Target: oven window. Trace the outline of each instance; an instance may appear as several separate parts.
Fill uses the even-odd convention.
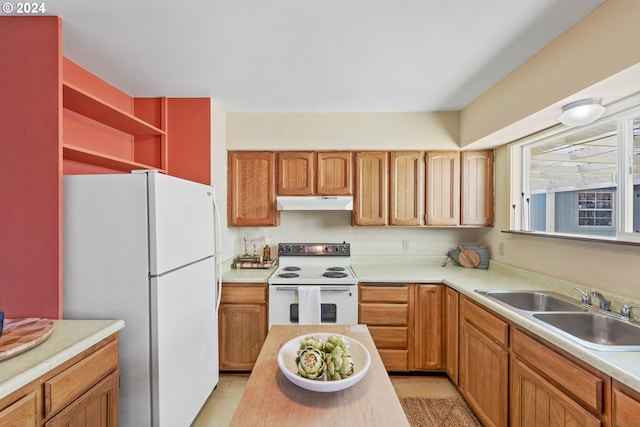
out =
[[[321,303],[321,323],[337,323],[337,304],[329,304]],[[291,323],[298,323],[299,316],[298,311],[298,303],[290,304],[290,312],[289,319]]]

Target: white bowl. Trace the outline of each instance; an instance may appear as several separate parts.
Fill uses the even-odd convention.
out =
[[[332,392],[342,390],[352,386],[364,377],[370,365],[370,355],[367,349],[361,343],[354,339],[349,337],[333,333],[309,333],[295,338],[283,345],[279,351],[277,356],[278,364],[283,375],[293,383],[304,389],[319,392]],[[300,343],[302,339],[309,336],[314,336],[322,339],[324,342],[332,336],[341,336],[348,342],[354,364],[354,373],[350,376],[344,379],[338,380],[312,380],[299,376],[296,361],[297,351],[300,347]]]

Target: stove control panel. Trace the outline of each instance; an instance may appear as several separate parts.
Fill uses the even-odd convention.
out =
[[[345,242],[336,244],[318,243],[280,243],[278,246],[278,256],[350,256],[350,244]]]

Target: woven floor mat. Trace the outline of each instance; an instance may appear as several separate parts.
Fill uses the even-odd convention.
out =
[[[464,401],[458,397],[454,396],[443,398],[424,398],[408,397],[400,398],[401,404],[412,427],[483,427]]]

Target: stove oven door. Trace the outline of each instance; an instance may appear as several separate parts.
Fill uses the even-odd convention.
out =
[[[357,286],[351,285],[333,285],[331,286],[320,286],[321,320],[321,324],[357,324],[358,320],[358,305]],[[281,325],[298,324],[299,313],[298,312],[298,285],[277,285],[273,284],[269,286],[269,328],[273,325]]]

